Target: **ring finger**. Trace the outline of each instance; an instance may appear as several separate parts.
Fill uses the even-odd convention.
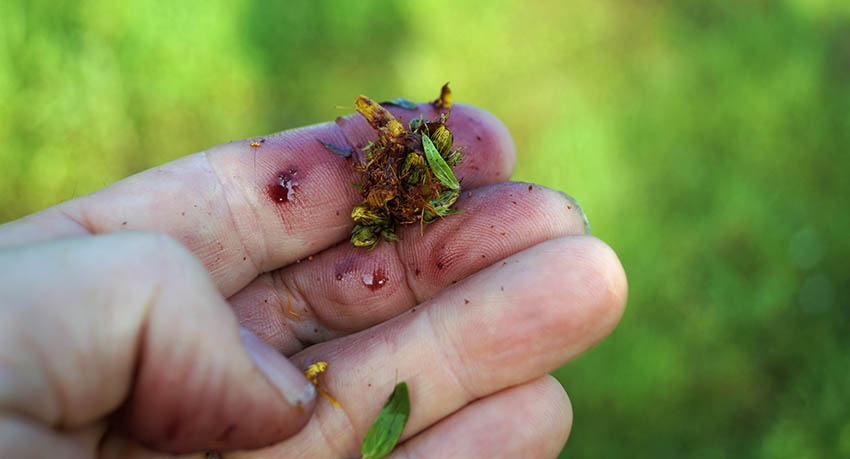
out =
[[[596,238],[585,236],[571,236],[540,243],[474,275],[406,313],[364,331],[310,347],[291,358],[302,367],[317,361],[328,361],[328,369],[318,381],[342,404],[342,409],[320,401],[314,416],[299,435],[257,454],[261,456],[300,455],[307,457],[348,456],[356,453],[365,434],[396,381],[407,381],[410,388],[412,408],[403,439],[413,436],[473,401],[509,387],[535,379],[571,360],[604,338],[618,322],[625,304],[626,286],[622,267],[610,248]]]

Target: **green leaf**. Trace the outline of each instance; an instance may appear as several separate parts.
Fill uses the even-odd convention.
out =
[[[456,190],[461,187],[451,168],[441,156],[431,140],[427,135],[423,133],[422,138],[423,147],[425,151],[426,158],[435,176],[446,186]]]
[[[407,382],[399,382],[393,392],[378,415],[367,434],[361,446],[361,453],[364,459],[380,459],[390,453],[400,438],[410,412],[410,402]]]
[[[407,99],[403,98],[398,98],[390,100],[380,103],[385,104],[394,105],[405,109],[414,110],[419,106],[417,104]]]
[[[352,156],[352,150],[337,146],[323,140],[319,139],[319,142],[329,150],[346,158]]]

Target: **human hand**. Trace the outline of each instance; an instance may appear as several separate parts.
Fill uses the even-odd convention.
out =
[[[257,148],[244,141],[232,142],[129,177],[106,188],[5,225],[0,234],[0,456],[153,456],[155,450],[181,453],[266,447],[260,451],[229,453],[225,457],[283,456],[314,457],[356,456],[363,437],[397,381],[407,381],[411,392],[411,415],[395,455],[446,457],[555,456],[567,438],[572,416],[566,393],[547,373],[574,358],[604,338],[616,326],[625,305],[626,279],[619,261],[607,245],[586,234],[586,220],[574,200],[544,187],[505,182],[515,162],[512,140],[499,121],[481,110],[455,103],[448,123],[468,158],[454,170],[465,188],[456,206],[467,211],[428,226],[421,236],[418,224],[400,230],[401,243],[381,243],[370,253],[349,245],[350,209],[360,199],[349,185],[357,180],[347,161],[326,151],[315,139],[361,148],[375,134],[359,116],[264,137]],[[319,383],[342,404],[340,409],[321,399],[300,372],[316,360],[330,363]],[[295,171],[283,202],[278,175]],[[406,120],[419,112],[391,109]],[[429,105],[419,105],[426,118],[436,114]]]

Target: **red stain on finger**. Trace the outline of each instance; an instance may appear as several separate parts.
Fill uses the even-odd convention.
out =
[[[298,187],[298,181],[296,176],[298,172],[296,166],[290,166],[288,170],[278,173],[275,179],[266,186],[267,192],[272,201],[279,204],[287,202],[294,197],[294,193]]]

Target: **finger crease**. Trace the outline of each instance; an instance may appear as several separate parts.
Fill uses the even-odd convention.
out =
[[[448,342],[456,357],[455,359],[451,358],[446,350],[447,346],[443,346],[437,334],[437,328],[434,323],[433,311],[433,306],[426,309],[425,314],[429,329],[433,338],[433,342],[432,349],[436,349],[440,354],[441,359],[447,367],[447,370],[465,401],[467,403],[478,398],[472,390],[463,383],[464,379],[455,370],[456,368],[463,369],[469,368],[469,366],[463,357],[463,353],[458,351],[460,347],[452,338],[450,334],[446,334],[446,341]],[[454,361],[458,361],[459,365],[453,364]]]
[[[259,260],[249,248],[245,238],[237,222],[225,187],[220,175],[215,168],[209,158],[207,150],[202,152],[203,158],[214,177],[224,196],[224,201],[231,224],[238,238],[242,251],[253,266],[256,273],[262,272],[263,261],[261,256]],[[239,187],[235,187],[243,201],[245,201],[253,216],[253,222],[259,222],[259,215],[256,208],[247,197],[244,191]],[[265,234],[262,230],[254,231],[253,234],[258,234],[261,239],[260,247],[266,247],[266,239]]]
[[[305,341],[301,339],[296,329],[292,324],[295,319],[288,311],[290,303],[290,299],[297,303],[301,302],[307,307],[311,314],[313,314],[312,306],[306,301],[303,294],[293,282],[288,282],[283,276],[281,270],[270,273],[272,280],[272,290],[275,296],[278,308],[282,316],[286,318],[285,322],[286,330],[298,343],[300,349],[304,349],[306,345]],[[287,298],[284,298],[281,290],[286,293]],[[279,284],[281,288],[278,288],[276,284]]]
[[[326,423],[319,418],[323,416],[324,410],[316,409],[315,415],[318,425],[318,430],[324,441],[331,451],[333,457],[347,457],[348,448],[344,448],[334,439],[344,438],[346,437],[335,430],[333,434],[325,431]],[[359,438],[355,425],[351,416],[345,408],[345,404],[339,407],[334,407],[334,411],[341,411],[343,416],[344,421],[347,427],[346,431],[352,434],[348,436],[356,446],[356,439]]]
[[[80,217],[76,217],[72,215],[68,212],[60,207],[57,207],[58,212],[67,219],[79,226],[83,230],[90,235],[98,234],[93,228],[85,215],[85,211],[84,211],[82,206],[79,206]]]
[[[395,256],[401,266],[402,278],[404,279],[405,287],[410,294],[414,299],[414,303],[408,307],[414,307],[421,303],[422,299],[413,288],[413,283],[410,276],[410,271],[402,256],[399,245],[401,243],[389,243],[394,249]]]

